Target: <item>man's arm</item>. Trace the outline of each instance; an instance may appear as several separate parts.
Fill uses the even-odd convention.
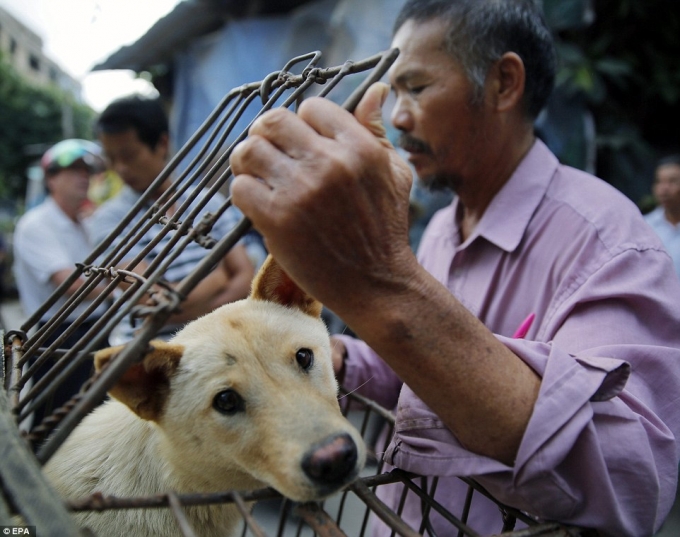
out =
[[[334,369],[339,383],[345,390],[358,393],[370,399],[389,410],[395,410],[403,382],[396,376],[391,368],[364,342],[348,335],[333,335],[331,339],[332,357]]]
[[[238,244],[227,253],[218,266],[197,285],[180,305],[181,311],[170,318],[170,322],[175,323],[187,322],[209,312],[222,305],[248,297],[252,280],[254,276],[254,269],[248,257],[244,246]]]
[[[296,115],[280,108],[263,115],[251,128],[249,138],[237,147],[230,160],[236,177],[231,188],[234,202],[266,238],[269,250],[294,280],[334,311],[391,366],[397,375],[431,408],[466,448],[512,465],[536,400],[541,381],[531,368],[505,346],[446,289],[419,265],[408,244],[408,211],[411,171],[384,136],[380,108],[387,92],[386,86],[373,85],[358,107],[355,117],[324,99],[308,99]]]
[[[74,269],[70,268],[60,270],[54,273],[50,277],[50,281],[55,288],[59,287],[71,274]],[[65,292],[65,296],[73,296],[81,287],[87,283],[85,278],[80,277],[76,280],[75,280]],[[91,290],[84,298],[88,300],[93,300],[105,291],[105,285],[100,283]]]
[[[63,238],[49,223],[34,220],[30,223],[19,226],[15,234],[15,254],[17,259],[21,259],[24,264],[24,270],[28,270],[40,281],[49,282],[55,289],[63,283],[72,273],[75,269],[75,263],[62,244]],[[87,280],[81,276],[65,292],[66,296],[72,296]],[[105,289],[106,281],[96,286],[85,298],[91,300],[100,295]],[[83,252],[83,257],[89,252]]]

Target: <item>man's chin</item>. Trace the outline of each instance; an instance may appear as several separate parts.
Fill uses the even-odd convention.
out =
[[[419,175],[418,179],[421,185],[430,191],[437,192],[450,190],[455,191],[456,182],[454,177],[440,174],[425,174]]]

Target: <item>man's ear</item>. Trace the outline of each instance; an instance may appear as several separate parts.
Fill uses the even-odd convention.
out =
[[[183,346],[154,339],[150,344],[150,349],[141,361],[130,366],[118,381],[108,392],[111,396],[123,403],[143,419],[154,421],[158,421],[162,413],[169,393],[170,381],[178,366],[184,350]],[[119,346],[101,350],[95,353],[95,368],[97,373],[116,356],[125,346]]]
[[[496,63],[492,71],[493,81],[492,88],[497,110],[502,112],[506,112],[518,106],[522,101],[524,94],[526,73],[523,61],[515,52],[506,52]]]
[[[315,317],[320,317],[322,309],[322,304],[302,290],[281,268],[270,254],[253,280],[250,298],[274,302],[289,307],[300,309],[303,313]]]
[[[164,161],[168,161],[170,156],[170,140],[168,132],[161,133],[153,151],[159,153]]]

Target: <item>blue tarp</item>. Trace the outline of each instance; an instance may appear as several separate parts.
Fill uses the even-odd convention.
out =
[[[322,66],[340,65],[347,59],[360,60],[390,47],[392,24],[404,0],[380,0],[369,2],[354,0],[319,0],[305,5],[285,15],[231,20],[220,30],[195,41],[175,58],[174,96],[171,117],[171,127],[174,148],[179,149],[202,124],[229,91],[243,84],[262,80],[270,73],[280,69],[290,58],[317,50],[323,53]],[[247,127],[259,105],[258,100],[239,122],[233,132],[237,134]],[[333,92],[334,98],[339,102],[352,90],[351,86],[343,91]]]

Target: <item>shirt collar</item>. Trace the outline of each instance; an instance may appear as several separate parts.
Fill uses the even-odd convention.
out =
[[[50,225],[58,227],[66,227],[79,226],[82,224],[79,220],[75,222],[70,218],[58,204],[51,195],[46,197],[43,203],[48,211],[50,211],[52,220]]]
[[[541,140],[537,139],[527,154],[520,163],[510,178],[492,200],[473,233],[465,243],[469,244],[478,237],[482,237],[507,252],[512,252],[517,248],[534,213],[545,194],[559,163],[557,159]],[[458,214],[458,199],[455,200],[454,215]],[[457,221],[455,228],[460,228]]]

